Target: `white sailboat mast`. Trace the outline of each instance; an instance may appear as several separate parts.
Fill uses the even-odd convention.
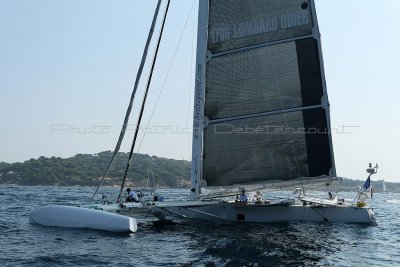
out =
[[[197,44],[196,71],[194,92],[194,102],[193,123],[192,152],[191,181],[192,185],[191,194],[191,199],[198,199],[201,179],[203,150],[202,147],[203,141],[204,119],[204,107],[205,85],[205,76],[207,49],[207,36],[208,14],[208,0],[199,0],[198,23]]]

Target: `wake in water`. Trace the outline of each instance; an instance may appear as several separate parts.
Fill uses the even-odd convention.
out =
[[[387,203],[393,204],[400,205],[400,199],[389,199],[391,200],[386,200]]]

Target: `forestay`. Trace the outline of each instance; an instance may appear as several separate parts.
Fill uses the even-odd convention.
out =
[[[335,171],[330,130],[329,105],[325,84],[320,43],[320,38],[313,1],[303,0],[276,0],[272,1],[256,0],[214,0],[208,2],[206,9],[200,2],[199,23],[199,31],[206,28],[202,23],[207,23],[208,32],[206,40],[202,40],[199,32],[198,49],[194,132],[194,157],[192,181],[210,186],[224,186],[254,184],[270,181],[289,181],[298,179],[317,181],[316,177],[326,180],[336,176]],[[200,135],[197,131],[199,115],[203,117],[204,127]],[[207,51],[204,50],[201,42],[206,42]],[[196,141],[200,136],[202,143]],[[207,16],[206,20],[200,16]]]

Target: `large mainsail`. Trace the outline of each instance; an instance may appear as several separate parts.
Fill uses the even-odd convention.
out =
[[[336,177],[330,131],[329,106],[324,75],[319,32],[316,17],[314,2],[310,0],[220,0],[200,1],[199,14],[197,66],[194,120],[192,178],[193,187],[197,189],[200,185],[215,186],[226,186],[262,183],[268,181],[315,180]]]

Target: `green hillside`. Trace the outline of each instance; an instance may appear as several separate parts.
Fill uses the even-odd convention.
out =
[[[112,156],[112,151],[107,151],[96,154],[78,154],[70,158],[48,157],[41,157],[37,159],[31,159],[21,163],[0,163],[0,184],[37,185],[98,185],[99,178],[103,175]],[[136,186],[144,186],[177,187],[182,185],[182,180],[189,180],[190,174],[190,164],[188,161],[167,159],[153,156],[139,154],[135,154],[128,175],[128,184],[132,183]],[[120,152],[105,182],[106,185],[120,185],[123,176],[128,158],[128,154]]]

